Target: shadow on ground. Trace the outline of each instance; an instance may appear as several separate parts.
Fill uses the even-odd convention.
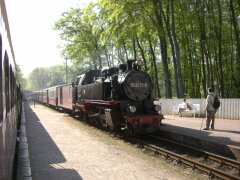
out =
[[[81,180],[83,178],[73,169],[64,168],[61,164],[67,161],[64,156],[60,150],[40,122],[40,120],[37,116],[32,110],[27,101],[24,104],[25,108],[26,124],[28,141],[29,149],[30,159],[32,174],[32,178],[41,180],[44,179],[58,180],[61,179]]]

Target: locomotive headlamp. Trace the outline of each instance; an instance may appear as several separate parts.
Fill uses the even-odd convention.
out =
[[[136,111],[136,107],[134,106],[129,106],[129,110],[131,113],[135,113]]]

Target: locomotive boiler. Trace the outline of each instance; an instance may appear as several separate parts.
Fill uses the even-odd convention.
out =
[[[159,105],[154,105],[152,95],[152,85],[151,80],[148,74],[142,70],[139,61],[133,60],[128,60],[126,63],[119,66],[101,70],[92,70],[78,77],[75,83],[73,83],[73,112],[77,112],[91,122],[98,125],[108,126],[111,129],[124,131],[130,135],[154,132],[154,131],[158,129],[163,117],[159,112],[160,108]]]

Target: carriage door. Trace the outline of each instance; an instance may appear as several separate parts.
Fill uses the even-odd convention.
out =
[[[60,104],[63,104],[63,94],[62,87],[60,87]]]

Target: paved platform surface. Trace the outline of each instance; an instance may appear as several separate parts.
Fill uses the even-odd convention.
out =
[[[187,142],[193,141],[193,143],[198,143],[195,145],[199,145],[199,141],[207,148],[208,146],[210,150],[218,150],[221,155],[221,151],[229,150],[232,154],[232,158],[237,158],[235,159],[240,160],[240,120],[220,119],[216,118],[215,123],[215,130],[203,130],[206,126],[206,118],[180,117],[178,115],[172,116],[174,115],[164,115],[165,119],[163,120],[163,124],[167,126],[161,126],[160,130],[172,133],[175,133],[177,138],[185,139],[177,135],[184,135]],[[191,139],[187,139],[186,137],[191,137]],[[222,147],[224,149],[218,149]]]

